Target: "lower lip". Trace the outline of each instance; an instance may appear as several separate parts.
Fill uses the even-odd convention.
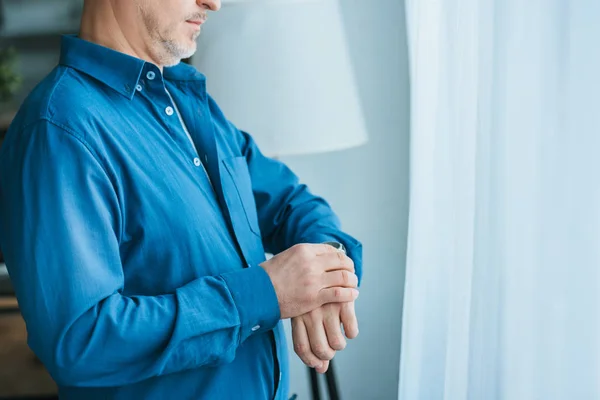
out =
[[[203,23],[195,22],[187,21],[187,23],[195,27],[196,29],[200,29],[200,27],[202,24]]]

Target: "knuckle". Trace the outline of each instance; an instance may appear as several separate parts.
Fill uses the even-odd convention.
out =
[[[297,355],[302,357],[307,355],[309,352],[309,346],[305,343],[295,343],[294,346],[294,350]]]
[[[292,246],[290,250],[294,257],[301,257],[303,253],[303,245],[301,244],[297,244],[293,246]]]
[[[314,353],[322,360],[329,360],[333,359],[334,355],[334,352],[326,346],[322,344],[318,344],[320,345],[315,346]]]
[[[314,353],[318,356],[319,356],[326,352],[326,348],[324,344],[320,342],[316,344],[315,343],[313,350]]]
[[[343,292],[341,288],[339,287],[335,287],[333,291],[334,298],[338,299],[342,297],[343,296]]]
[[[338,337],[335,337],[331,339],[330,345],[332,349],[337,350],[342,350],[346,347],[346,343],[345,342],[342,338]]]
[[[341,281],[344,287],[349,285],[350,277],[348,272],[346,271],[340,271],[341,275]]]
[[[353,273],[351,273],[349,274],[351,286],[353,287],[357,287],[358,285],[358,277]]]
[[[355,270],[355,266],[354,262],[351,258],[347,257],[346,257],[348,265],[351,269],[353,271]]]
[[[310,246],[306,244],[300,244],[298,245],[297,246],[296,244],[298,253],[300,256],[308,258],[311,254]]]

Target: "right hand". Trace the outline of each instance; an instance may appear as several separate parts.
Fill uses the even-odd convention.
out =
[[[358,296],[357,286],[358,280],[354,272],[354,265],[351,259],[331,246],[323,244],[298,244],[259,265],[268,273],[276,292],[280,309],[281,319],[292,318],[306,313],[328,303],[341,303],[354,301]]]

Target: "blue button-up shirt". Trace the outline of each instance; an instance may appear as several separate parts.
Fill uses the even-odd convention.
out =
[[[361,275],[361,245],[340,230],[338,220],[325,201],[311,193],[284,164],[262,155],[250,136],[232,126],[205,90],[205,77],[190,66],[183,64],[160,71],[155,65],[74,37],[63,37],[60,65],[29,95],[12,124],[0,152],[0,243],[28,330],[28,343],[58,383],[62,399],[286,399],[288,388],[286,348],[276,295],[269,277],[260,266],[266,252],[278,253],[297,243],[336,240],[345,244]]]

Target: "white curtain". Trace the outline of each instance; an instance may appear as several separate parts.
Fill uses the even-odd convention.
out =
[[[407,0],[412,98],[411,189],[410,219],[399,394],[401,400],[531,400],[600,400],[600,0]]]

